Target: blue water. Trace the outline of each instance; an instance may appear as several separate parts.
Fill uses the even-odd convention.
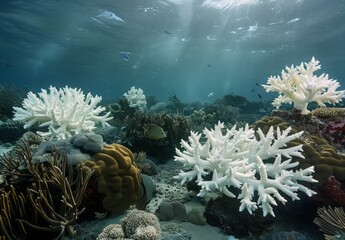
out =
[[[232,1],[200,0],[72,0],[3,0],[0,4],[0,83],[18,84],[34,91],[38,91],[51,85],[58,87],[67,86],[82,88],[85,92],[101,95],[106,99],[117,99],[132,86],[141,87],[147,95],[154,95],[165,102],[172,91],[183,101],[210,100],[207,96],[210,92],[214,92],[213,99],[220,98],[226,94],[232,93],[244,96],[251,100],[257,100],[257,93],[269,99],[261,87],[257,87],[255,83],[264,84],[270,75],[278,75],[286,65],[299,64],[303,61],[309,62],[313,55],[321,62],[322,68],[317,74],[325,72],[344,86],[345,78],[345,1],[341,0],[261,0]],[[128,54],[128,59],[124,59],[122,52]],[[220,6],[223,1],[229,5]]]

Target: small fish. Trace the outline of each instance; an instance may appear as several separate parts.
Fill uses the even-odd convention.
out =
[[[164,130],[159,126],[155,124],[150,124],[145,128],[144,132],[144,136],[149,139],[156,140],[158,140],[166,138],[167,136]]]
[[[206,96],[210,97],[214,95],[214,94],[215,93],[211,92]]]
[[[10,64],[6,64],[5,67],[11,67],[11,65]]]
[[[169,34],[167,35],[171,35],[171,33],[169,31],[165,30],[164,29],[164,33]]]
[[[262,98],[261,94],[258,94],[259,99],[262,100]]]
[[[208,63],[208,67],[211,67],[213,65],[209,64]]]
[[[121,18],[119,17],[114,13],[110,11],[106,10],[102,10],[102,11],[97,17],[105,18],[106,19],[118,21],[122,22],[126,22]]]
[[[300,20],[299,18],[296,18],[292,19],[286,23],[288,24],[296,22]]]
[[[260,85],[256,82],[255,85],[258,86]]]
[[[129,61],[130,60],[127,52],[120,52],[120,57],[125,61]]]

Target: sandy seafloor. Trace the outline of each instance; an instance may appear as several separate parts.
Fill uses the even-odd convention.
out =
[[[319,231],[317,231],[313,223],[307,223],[304,225],[300,223],[295,223],[289,219],[283,220],[273,224],[268,228],[259,236],[252,237],[234,238],[224,233],[220,228],[212,226],[206,223],[203,225],[199,225],[193,224],[187,221],[182,222],[176,220],[160,221],[162,233],[162,240],[200,240],[233,240],[237,239],[242,240],[252,240],[256,239],[261,240],[280,240],[297,239],[295,238],[272,238],[272,233],[276,232],[291,231],[302,232],[306,238],[299,238],[299,240],[318,240],[324,239]],[[194,192],[188,192],[185,186],[181,186],[180,182],[172,178],[181,170],[181,164],[171,159],[162,165],[158,165],[158,174],[153,177],[157,183],[156,195],[151,201],[146,210],[153,213],[158,207],[159,203],[164,199],[179,201],[183,202],[188,212],[193,208],[205,209],[204,201],[196,197]],[[77,226],[78,232],[83,232],[78,236],[73,239],[81,239],[85,240],[90,239],[95,239],[97,235],[101,232],[104,227],[110,224],[120,222],[118,221],[124,216],[111,217],[104,219],[87,222],[85,222]]]
[[[240,238],[235,238],[224,233],[221,228],[215,227],[208,224],[200,225],[194,224],[187,221],[170,220],[166,221],[160,221],[162,236],[161,240],[196,240],[200,239],[205,240],[252,240],[256,239],[261,240],[287,240],[291,238],[272,238],[272,232],[293,231],[302,232],[306,238],[297,238],[300,240],[318,240],[324,239],[319,231],[315,231],[315,226],[311,226],[313,223],[306,223],[304,226],[299,223],[294,225],[294,221],[288,219],[273,224],[263,231],[260,236],[251,236]],[[196,194],[192,192],[188,192],[185,186],[181,186],[179,181],[172,178],[180,171],[181,165],[172,159],[162,165],[158,165],[158,174],[153,177],[157,184],[156,193],[154,197],[148,205],[145,211],[155,212],[163,199],[178,201],[182,202],[186,207],[187,213],[193,208],[199,208],[202,212],[205,208],[205,201],[195,196]],[[78,234],[74,237],[64,236],[64,240],[74,239],[81,240],[92,240],[97,238],[98,234],[102,232],[103,228],[110,224],[119,223],[120,219],[125,216],[126,212],[123,215],[104,218],[90,221],[86,221],[75,225]],[[10,145],[0,145],[0,154],[1,154],[11,149]],[[127,212],[133,210],[129,209]]]

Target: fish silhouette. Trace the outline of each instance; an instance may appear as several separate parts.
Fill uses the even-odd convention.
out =
[[[127,52],[120,52],[120,57],[125,61],[129,61],[130,60]]]
[[[123,19],[119,17],[114,13],[110,11],[106,10],[102,10],[100,14],[97,17],[105,18],[106,19],[118,21],[122,22],[126,22]]]
[[[149,139],[156,140],[162,139],[167,137],[167,136],[164,130],[159,126],[155,124],[149,124],[144,130],[144,136]]]

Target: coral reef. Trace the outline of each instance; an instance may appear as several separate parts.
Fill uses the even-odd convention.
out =
[[[218,121],[223,122],[226,126],[230,128],[236,123],[239,116],[240,108],[229,105],[225,105],[220,103],[217,103],[210,105],[198,110],[193,111],[193,113],[189,115],[189,117],[191,124],[191,129],[194,131],[202,131],[205,127],[209,128],[215,125]]]
[[[92,155],[91,160],[87,160],[82,168],[87,169],[91,169],[95,171],[94,175],[97,180],[97,189],[101,197],[104,209],[113,213],[114,214],[121,214],[132,205],[137,204],[137,206],[145,207],[146,203],[151,199],[155,186],[152,181],[143,181],[143,175],[141,175],[140,171],[135,165],[132,152],[127,148],[119,144],[106,145],[100,152],[99,152]]]
[[[127,101],[129,106],[132,108],[134,108],[143,111],[146,109],[147,102],[146,101],[146,97],[144,94],[143,90],[140,88],[138,88],[138,89],[133,86],[132,86],[129,91],[123,94]]]
[[[322,108],[318,108],[311,111],[310,114],[319,118],[332,118],[330,119],[337,118],[344,118],[345,116],[345,108],[333,107],[335,108],[330,108],[320,107]]]
[[[80,133],[75,135],[71,138],[63,140],[58,140],[44,141],[38,146],[33,155],[33,161],[44,162],[46,161],[46,157],[48,156],[56,150],[60,150],[65,152],[68,160],[71,165],[76,165],[87,160],[91,158],[91,155],[95,153],[100,152],[103,148],[104,143],[101,135],[96,134],[92,133]]]
[[[170,95],[168,99],[169,101],[175,109],[177,114],[184,114],[184,105],[181,101],[176,95],[177,94],[174,93],[170,94]]]
[[[251,215],[247,212],[238,212],[238,210],[240,203],[234,199],[230,199],[223,196],[208,202],[204,215],[206,218],[206,222],[212,226],[216,226],[221,228],[223,232],[229,235],[234,235],[237,237],[242,237],[250,235],[250,234],[255,236],[260,234],[263,230],[272,224],[275,219],[270,216],[265,217],[257,215],[258,214]]]
[[[96,124],[100,124],[104,127],[110,125],[106,122],[112,119],[109,112],[102,116],[98,115],[105,110],[105,107],[95,106],[103,99],[97,95],[94,97],[89,93],[85,96],[81,89],[71,88],[67,86],[63,88],[58,89],[50,85],[49,92],[44,89],[37,95],[30,91],[25,99],[24,99],[22,107],[14,107],[15,114],[13,120],[25,122],[24,128],[27,129],[38,123],[40,128],[47,127],[49,130],[44,132],[40,131],[36,133],[47,139],[65,139],[81,132],[91,132],[96,128]]]
[[[334,176],[330,176],[326,178],[325,177],[323,185],[318,187],[316,190],[317,191],[317,195],[315,195],[315,199],[317,200],[324,205],[340,207],[345,207],[345,189],[343,181],[337,180]]]
[[[300,66],[294,67],[293,65],[290,67],[286,67],[286,71],[282,70],[281,76],[272,76],[268,78],[267,85],[262,85],[267,92],[278,92],[279,96],[273,100],[272,105],[278,108],[284,103],[294,104],[294,108],[301,111],[302,114],[307,114],[310,112],[307,108],[310,102],[315,102],[322,107],[326,107],[326,103],[335,104],[343,99],[345,91],[337,91],[337,88],[341,85],[335,80],[329,79],[327,74],[322,74],[319,76],[314,75],[315,71],[319,70],[321,66],[317,60],[313,57],[309,63],[301,63]]]
[[[195,180],[201,188],[197,196],[203,197],[209,192],[216,192],[223,193],[229,197],[236,197],[235,190],[239,189],[241,193],[236,196],[241,201],[240,211],[246,210],[252,214],[258,207],[262,208],[264,217],[268,214],[274,215],[272,205],[277,205],[276,200],[284,203],[288,201],[280,193],[280,191],[288,196],[293,200],[300,200],[296,191],[303,191],[307,196],[311,196],[316,193],[298,182],[317,182],[311,175],[314,171],[313,166],[303,169],[293,170],[299,163],[290,161],[293,156],[304,158],[302,154],[302,144],[298,145],[286,147],[287,143],[300,137],[304,132],[290,134],[291,127],[281,131],[279,127],[275,129],[271,126],[265,135],[260,128],[255,131],[247,126],[237,130],[235,125],[232,129],[224,129],[223,123],[218,123],[212,130],[206,129],[202,132],[207,141],[201,141],[202,134],[191,132],[188,142],[181,140],[181,150],[176,149],[175,161],[183,163],[185,168],[174,178],[181,180],[181,185],[187,181]]]
[[[134,159],[134,161],[137,167],[140,169],[141,173],[143,173],[150,176],[156,175],[158,174],[158,170],[156,165],[154,162],[147,158],[146,153],[142,151],[138,153],[133,153]]]
[[[325,178],[329,177],[334,175],[337,179],[341,180],[345,180],[345,165],[344,156],[338,153],[337,149],[332,146],[324,139],[309,133],[306,130],[300,138],[292,140],[291,142],[287,143],[287,147],[290,147],[303,144],[303,158],[294,157],[292,161],[298,161],[301,168],[306,168],[312,166],[314,166],[315,173],[312,176],[319,181],[316,185],[322,185]],[[256,122],[253,126],[254,130],[260,128],[265,134],[271,126],[278,127],[282,130],[292,126],[292,133],[296,133],[302,130],[301,127],[308,129],[299,121],[284,121],[282,118],[275,116],[271,117],[264,117]]]
[[[134,210],[129,213],[125,217],[121,219],[120,224],[112,224],[104,228],[102,232],[98,235],[97,240],[119,239],[138,240],[161,240],[161,231],[159,222],[157,218],[154,214],[139,210]]]
[[[21,160],[13,159],[12,155],[7,155],[5,162],[3,157],[1,160],[3,167],[1,173],[8,177],[8,171],[12,166],[4,167],[9,164],[18,164],[20,161],[24,162],[26,168],[19,171],[10,173],[17,176],[7,180],[6,185],[2,186],[0,200],[1,209],[0,218],[0,233],[8,239],[33,239],[53,237],[60,240],[65,233],[74,236],[75,234],[74,225],[79,215],[83,213],[84,209],[80,208],[80,204],[89,179],[92,174],[92,170],[82,171],[82,164],[74,168],[68,163],[66,156],[63,152],[57,151],[47,159],[47,164],[37,163],[32,163],[32,153],[29,146],[23,141],[21,147]]]
[[[179,143],[181,139],[186,139],[190,130],[190,126],[189,122],[185,116],[181,115],[165,113],[153,113],[137,111],[132,115],[127,117],[125,121],[127,128],[126,138],[122,140],[123,144],[131,148],[133,152],[145,151],[148,156],[158,158],[159,161],[163,162],[172,157],[175,151],[175,148]],[[156,140],[148,138],[144,134],[146,127],[153,124],[162,128],[166,134],[166,138]]]

